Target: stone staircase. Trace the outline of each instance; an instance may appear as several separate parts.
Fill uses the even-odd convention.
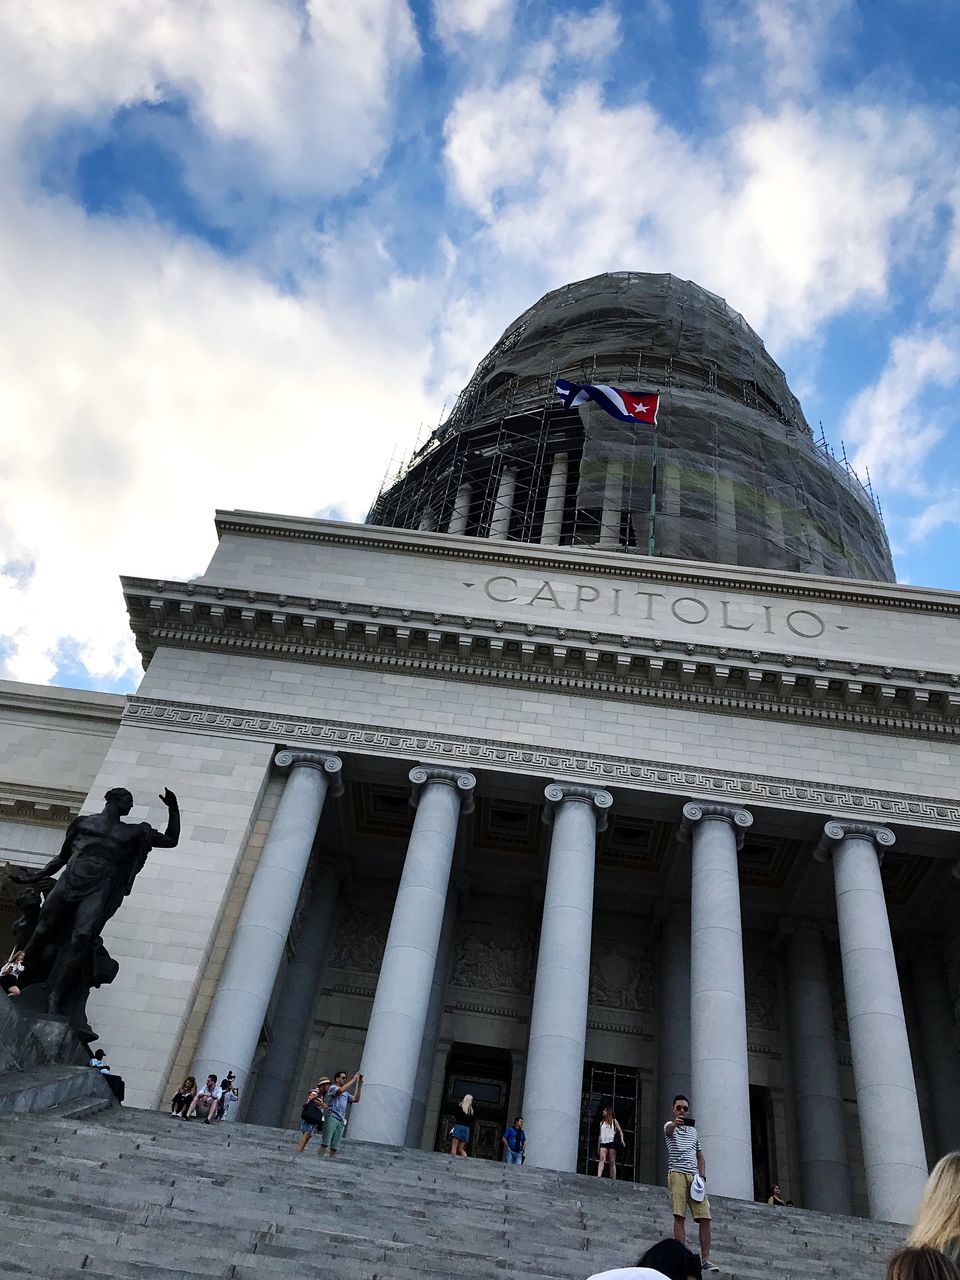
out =
[[[0,1274],[58,1279],[76,1275],[229,1280],[415,1280],[516,1278],[526,1280],[584,1280],[596,1271],[635,1264],[640,1253],[672,1227],[664,1190],[658,1188],[350,1142],[336,1160],[318,1158],[316,1139],[297,1157],[294,1132],[236,1124],[184,1123],[164,1113],[112,1107],[93,1115],[87,1098],[61,1102],[53,1113],[0,1115]],[[747,1280],[816,1280],[820,1277],[882,1280],[886,1259],[903,1239],[903,1227],[789,1209],[779,1210],[717,1197],[714,1201],[714,1257],[726,1276]]]

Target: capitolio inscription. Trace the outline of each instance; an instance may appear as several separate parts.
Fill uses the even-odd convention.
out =
[[[676,622],[693,627],[709,622],[722,630],[771,636],[789,634],[807,640],[817,639],[826,632],[828,624],[816,611],[779,602],[770,604],[739,598],[706,598],[689,591],[685,594],[654,590],[647,584],[609,585],[544,579],[523,580],[511,575],[494,575],[480,584],[485,595],[496,604],[515,604],[540,614],[564,613],[617,618],[636,623]],[[832,624],[838,630],[848,630],[846,626]]]

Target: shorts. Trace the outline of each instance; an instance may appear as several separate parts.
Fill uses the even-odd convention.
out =
[[[523,1160],[523,1156],[521,1152],[515,1152],[508,1149],[504,1151],[504,1162],[510,1165],[521,1165]]]
[[[451,1131],[451,1137],[459,1141],[466,1143],[469,1141],[470,1131],[466,1125],[455,1124]]]
[[[698,1202],[690,1197],[689,1190],[695,1174],[679,1171],[669,1171],[668,1176],[668,1191],[670,1196],[672,1212],[677,1217],[685,1218],[688,1207],[694,1220],[710,1220],[711,1216],[709,1202],[709,1198],[705,1195],[703,1200]]]
[[[611,1150],[615,1151],[618,1150],[618,1143],[614,1142],[608,1143],[599,1143],[600,1149]]]
[[[331,1151],[338,1151],[345,1126],[345,1120],[332,1111],[328,1111],[324,1121],[321,1137],[321,1146],[329,1147]]]
[[[318,1124],[302,1120],[300,1121],[300,1134],[314,1134],[320,1126]]]

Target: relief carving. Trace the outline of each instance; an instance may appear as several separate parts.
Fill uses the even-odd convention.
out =
[[[345,904],[338,924],[330,963],[333,968],[346,969],[373,974],[379,973],[384,951],[389,925],[389,917],[386,913],[372,910],[354,901],[350,901]]]
[[[775,958],[771,953],[769,939],[766,935],[749,933],[745,936],[744,957],[744,971],[747,1025],[754,1030],[780,1031],[779,991]]]
[[[532,989],[535,938],[531,930],[513,925],[509,920],[503,918],[493,921],[461,919],[456,939],[450,983],[454,986],[513,994],[528,995]]]
[[[617,939],[601,937],[595,940],[591,956],[589,1002],[594,1006],[640,1013],[654,1013],[655,967],[653,948],[645,938]]]

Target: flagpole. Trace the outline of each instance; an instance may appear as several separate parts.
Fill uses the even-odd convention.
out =
[[[648,555],[652,557],[655,553],[655,529],[657,486],[658,454],[658,430],[656,420],[653,425],[653,440],[651,486],[650,510],[648,542]]]

